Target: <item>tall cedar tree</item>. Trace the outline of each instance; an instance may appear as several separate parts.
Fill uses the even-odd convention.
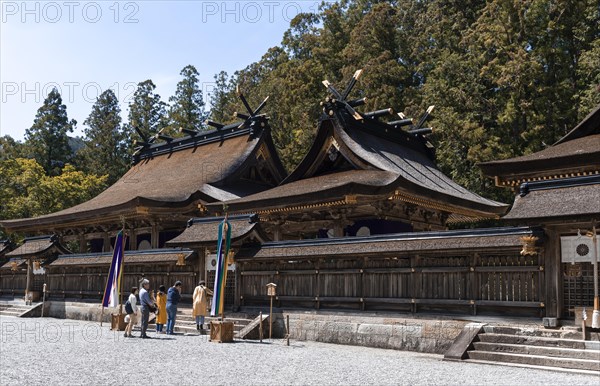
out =
[[[183,78],[177,85],[175,95],[169,98],[171,105],[169,112],[169,122],[170,128],[169,133],[173,135],[177,134],[180,128],[185,128],[191,130],[201,130],[203,123],[207,116],[204,110],[204,103],[201,89],[198,78],[199,74],[196,68],[192,65],[188,65],[181,70],[180,74]]]
[[[129,105],[128,124],[126,130],[133,138],[142,139],[134,129],[138,129],[142,134],[145,139],[149,139],[167,125],[166,104],[161,99],[160,95],[155,93],[156,85],[149,79],[139,83],[134,95],[133,102]]]
[[[53,88],[44,101],[44,103],[38,110],[32,127],[26,130],[25,139],[28,150],[31,154],[44,169],[48,175],[59,175],[65,164],[71,161],[73,157],[69,144],[69,139],[67,134],[73,132],[73,129],[77,122],[74,120],[69,121],[67,114],[66,106],[62,102],[61,96],[57,89]]]
[[[111,184],[117,181],[127,170],[129,158],[127,152],[126,134],[121,125],[120,109],[118,100],[113,91],[109,89],[101,94],[93,106],[90,114],[84,122],[85,146],[79,153],[81,159],[80,163],[86,172],[101,175],[108,175],[108,183]]]
[[[227,111],[231,104],[230,100],[233,96],[233,91],[235,88],[234,77],[229,77],[226,71],[222,71],[214,76],[215,85],[210,94],[210,116],[212,120],[222,123],[228,123],[233,119],[231,111]]]

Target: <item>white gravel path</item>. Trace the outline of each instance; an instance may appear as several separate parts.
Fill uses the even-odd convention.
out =
[[[325,384],[364,385],[398,384],[411,385],[582,385],[587,384],[600,385],[600,377],[540,370],[442,361],[442,356],[371,348],[293,341],[289,347],[279,340],[261,344],[251,341],[237,341],[231,344],[209,343],[206,336],[162,335],[148,340],[123,338],[122,333],[111,332],[106,324],[101,328],[98,323],[47,318],[41,319],[23,319],[1,316],[0,321],[0,385],[60,385],[85,384],[103,385],[133,384],[156,385],[227,384],[246,385],[267,384],[271,385],[294,384],[321,385]]]

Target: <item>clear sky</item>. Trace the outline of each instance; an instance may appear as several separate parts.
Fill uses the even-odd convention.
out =
[[[271,47],[279,44],[292,18],[300,12],[316,12],[321,1],[207,1],[193,0],[171,1],[150,0],[136,1],[7,1],[1,0],[0,59],[1,104],[0,111],[0,136],[8,135],[22,142],[26,129],[31,126],[37,110],[52,87],[57,87],[61,93],[69,118],[79,121],[74,135],[82,135],[83,122],[89,114],[97,96],[106,89],[112,88],[121,102],[123,122],[127,119],[128,105],[138,82],[151,78],[157,86],[157,91],[165,102],[173,95],[183,67],[192,63],[199,72],[206,102],[216,73],[225,70],[230,74],[257,60]]]

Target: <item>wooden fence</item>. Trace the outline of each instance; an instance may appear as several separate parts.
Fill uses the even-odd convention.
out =
[[[109,266],[83,266],[74,266],[48,267],[44,275],[35,275],[36,282],[47,283],[47,299],[76,299],[101,301],[106,283]],[[197,286],[199,273],[194,265],[178,266],[173,263],[167,264],[125,264],[122,287],[124,298],[128,295],[132,286],[139,287],[139,283],[143,276],[150,281],[151,290],[158,290],[159,285],[172,286],[177,279],[183,283],[183,302],[190,302],[194,288]],[[26,273],[3,270],[0,274],[0,295],[23,296],[26,288]],[[31,288],[35,291],[41,291],[41,288]]]
[[[531,315],[542,315],[544,307],[544,269],[542,256],[520,256],[518,249],[508,251],[466,252],[455,254],[386,255],[382,256],[321,258],[315,259],[245,261],[239,262],[239,301],[242,306],[264,306],[269,300],[266,294],[266,284],[272,282],[278,285],[276,302],[279,307],[320,308],[334,308],[364,310],[389,310],[443,312]]]

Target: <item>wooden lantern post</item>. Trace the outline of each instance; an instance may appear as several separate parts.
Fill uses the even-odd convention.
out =
[[[266,285],[267,289],[267,294],[270,298],[270,303],[269,324],[269,339],[273,338],[272,337],[272,313],[273,299],[276,295],[276,289],[277,285],[274,283],[270,283]]]

